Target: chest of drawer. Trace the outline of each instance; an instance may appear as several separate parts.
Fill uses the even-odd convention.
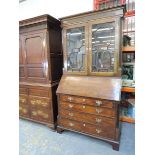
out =
[[[116,125],[116,120],[112,118],[103,117],[95,115],[88,114],[84,113],[77,112],[63,109],[60,109],[59,114],[60,117],[68,118],[76,121],[80,121],[85,123],[89,123],[101,126],[105,128],[111,127],[115,127]]]
[[[19,108],[19,115],[25,117],[29,117],[30,113],[29,115],[29,106],[27,105],[21,105],[20,103]]]
[[[46,108],[50,109],[51,105],[50,106],[51,102],[50,104],[50,99],[46,98],[37,97],[33,96],[29,96],[29,102],[31,106],[31,107],[35,107]]]
[[[51,122],[52,118],[52,114],[51,114],[50,110],[39,109],[35,108],[31,108],[30,113],[30,115],[31,119],[32,119],[45,122]]]
[[[104,129],[101,127],[93,125],[87,123],[83,123],[76,121],[71,120],[63,118],[61,118],[58,120],[58,124],[63,127],[66,128],[81,132],[93,135],[97,137],[112,139],[114,139],[115,133],[115,129],[113,128]]]
[[[102,116],[111,117],[115,117],[116,113],[115,109],[106,108],[96,107],[85,105],[80,104],[76,104],[68,102],[60,102],[60,108],[73,110],[75,111],[87,113],[98,115]]]
[[[19,98],[19,103],[22,104],[28,104],[28,102],[27,95],[21,95],[20,93]]]
[[[97,99],[92,99],[83,97],[73,96],[67,95],[63,95],[60,97],[61,101],[63,101],[77,103],[85,104],[93,106],[103,107],[114,108],[114,105],[112,101]]]

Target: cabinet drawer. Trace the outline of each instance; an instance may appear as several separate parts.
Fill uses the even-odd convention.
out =
[[[62,109],[60,109],[59,114],[60,117],[68,118],[76,121],[80,121],[82,122],[89,123],[97,125],[102,126],[105,128],[111,127],[115,127],[116,123],[115,119],[111,118],[103,117],[95,115],[88,114],[84,113],[81,113],[73,111]]]
[[[48,110],[39,109],[35,108],[31,108],[30,113],[30,114],[31,119],[37,120],[43,122],[51,122],[52,118],[52,115],[50,111]]]
[[[29,102],[32,108],[33,107],[37,107],[46,108],[50,109],[51,105],[50,107],[51,102],[50,104],[50,99],[46,98],[37,97],[31,96],[29,96]]]
[[[19,95],[19,103],[22,104],[28,104],[27,99],[27,95]]]
[[[50,90],[48,89],[40,89],[36,87],[37,88],[29,88],[29,95],[36,96],[49,97],[50,97]]]
[[[61,101],[65,101],[69,102],[78,103],[85,104],[93,106],[104,107],[113,108],[114,106],[113,102],[112,101],[104,100],[97,99],[93,99],[82,97],[74,96],[66,95],[62,95],[61,97]]]
[[[115,128],[111,128],[107,129],[94,125],[93,125],[86,123],[82,123],[75,121],[63,118],[60,118],[58,121],[58,125],[62,127],[74,130],[85,133],[96,136],[97,137],[103,138],[114,139],[115,137]]]
[[[19,114],[20,116],[29,117],[29,106],[27,105],[19,105]]]
[[[19,90],[19,94],[27,94],[28,92],[27,88],[20,87]]]
[[[93,114],[102,116],[111,117],[115,117],[116,111],[115,113],[115,109],[104,108],[98,107],[94,107],[86,105],[74,104],[75,103],[65,102],[60,102],[60,107],[66,109],[68,109],[81,112]]]

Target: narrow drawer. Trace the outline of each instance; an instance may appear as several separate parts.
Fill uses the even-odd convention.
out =
[[[68,102],[60,102],[60,107],[66,109],[68,109],[81,112],[93,114],[103,116],[110,117],[114,118],[116,114],[116,113],[115,109],[106,108],[96,107],[85,105],[76,104]]]
[[[97,99],[93,99],[82,97],[74,96],[66,95],[62,95],[61,97],[61,101],[64,101],[76,103],[86,104],[88,105],[101,107],[114,108],[114,105],[112,101]]]
[[[59,126],[70,129],[81,132],[96,136],[97,137],[103,138],[114,139],[115,137],[115,128],[111,128],[107,129],[94,125],[89,124],[87,123],[83,123],[67,119],[63,118],[59,118],[58,123]]]
[[[27,88],[21,87],[19,89],[19,94],[27,94],[28,92]]]
[[[60,117],[68,118],[76,121],[79,121],[87,123],[91,123],[92,124],[101,126],[105,128],[114,127],[115,127],[116,123],[115,119],[111,118],[103,117],[96,115],[94,115],[83,113],[72,111],[70,110],[60,109],[59,114]]]
[[[42,89],[35,87],[37,88],[29,88],[29,95],[36,96],[49,97],[50,97],[50,90],[48,89]]]
[[[50,100],[49,98],[44,98],[32,96],[29,96],[29,102],[31,106],[31,107],[35,107],[46,108],[50,109],[51,106],[50,103],[51,105]]]
[[[29,113],[29,106],[27,105],[19,105],[19,115],[25,117],[29,117],[30,116]]]

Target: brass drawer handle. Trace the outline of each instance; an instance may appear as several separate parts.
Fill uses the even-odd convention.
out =
[[[74,124],[70,122],[69,125],[70,126],[74,126]]]
[[[74,106],[71,104],[69,104],[69,108],[72,108]]]
[[[101,131],[100,129],[96,129],[96,131],[98,134],[102,132]]]
[[[100,119],[96,118],[96,122],[99,123],[101,123],[102,119]]]
[[[97,106],[101,106],[102,105],[102,101],[96,100],[96,104]]]
[[[22,109],[23,113],[27,114],[25,113],[27,113],[27,109],[23,109],[23,111]]]
[[[30,101],[33,106],[35,103],[35,102],[36,101],[32,100]]]
[[[32,115],[35,116],[37,115],[37,112],[36,111],[32,111]]]
[[[102,109],[96,109],[97,114],[98,113],[101,113],[102,111]]]
[[[42,102],[41,105],[45,107],[49,104],[46,102]]]
[[[72,97],[68,97],[68,99],[71,103],[72,100]]]
[[[26,100],[25,98],[21,98],[20,96],[19,100],[21,100],[19,101],[23,103],[27,101]]]
[[[69,116],[74,116],[74,114],[73,113],[69,113]]]

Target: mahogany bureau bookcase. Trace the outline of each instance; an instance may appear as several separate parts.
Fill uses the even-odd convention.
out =
[[[55,129],[55,125],[57,117],[57,101],[56,90],[59,82],[62,75],[62,64],[63,66],[62,57],[62,49],[61,32],[60,21],[48,15],[44,15],[36,17],[20,21],[19,24],[19,73],[19,110],[20,118],[22,118],[44,124],[54,129]]]
[[[63,74],[57,90],[58,102],[58,117],[57,132],[61,133],[64,130],[68,130],[73,131],[94,137],[105,141],[111,144],[115,150],[119,150],[120,131],[119,126],[119,106],[121,91],[121,62],[120,57],[121,21],[124,14],[124,6],[119,6],[119,7],[91,12],[88,12],[76,15],[65,17],[60,19],[63,30],[62,30],[64,65]]]

